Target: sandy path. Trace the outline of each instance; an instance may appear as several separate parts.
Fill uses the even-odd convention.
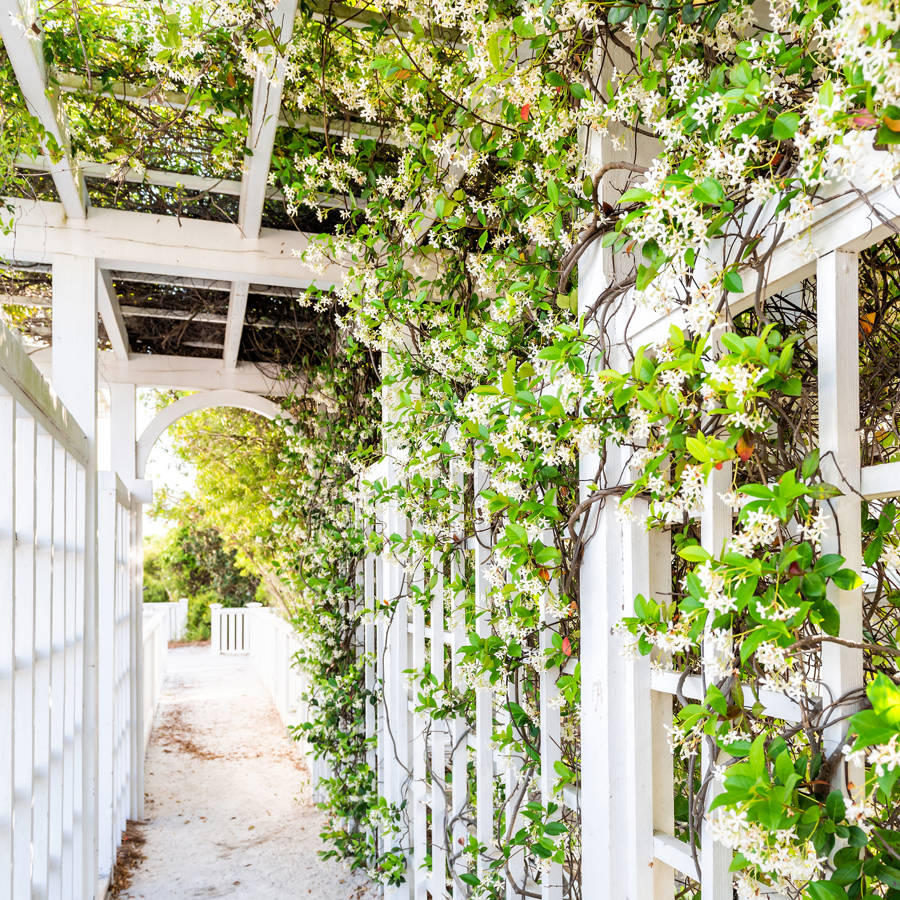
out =
[[[316,853],[323,847],[318,835],[324,817],[311,802],[309,779],[301,754],[287,736],[266,692],[246,658],[214,656],[207,647],[182,647],[169,651],[168,672],[148,752],[146,771],[145,861],[134,872],[130,888],[120,896],[134,900],[172,900],[225,897],[264,900],[311,897],[322,900],[369,900],[375,896],[362,876],[352,874],[340,862],[323,862]]]

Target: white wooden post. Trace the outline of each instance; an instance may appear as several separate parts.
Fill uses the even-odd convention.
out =
[[[97,724],[97,626],[96,457],[98,274],[96,260],[91,257],[78,257],[59,254],[53,257],[53,305],[52,328],[53,384],[58,396],[72,414],[88,440],[88,463],[84,470],[83,547],[81,594],[83,598],[83,653],[81,764],[82,787],[80,801],[81,819],[76,828],[82,832],[81,859],[76,861],[77,881],[84,897],[92,897],[96,889],[97,866],[96,805],[98,729]]]
[[[14,682],[15,660],[15,606],[14,601],[15,579],[15,549],[17,474],[15,447],[16,443],[16,403],[12,396],[0,391],[0,477],[5,479],[9,489],[0,493],[0,616],[8,625],[0,630],[0,893],[13,897],[13,849],[12,830],[15,793],[14,766],[14,741],[15,701]]]
[[[838,250],[820,257],[817,266],[817,296],[819,439],[823,478],[843,490],[842,495],[831,500],[828,531],[822,542],[823,553],[840,553],[846,560],[846,567],[862,572],[862,552],[860,491],[858,256],[854,253]],[[862,650],[826,643],[822,646],[822,673],[825,690],[823,702],[826,706],[864,683]],[[840,637],[855,642],[862,641],[862,587],[847,592],[830,585],[827,595],[840,614]],[[831,723],[824,731],[825,754],[830,753],[843,744],[848,722],[838,720],[849,715],[855,707],[845,704],[834,708],[829,717]],[[864,791],[864,774],[860,765],[850,767],[845,786],[843,767],[835,775],[835,786],[849,788],[859,802]]]
[[[217,655],[221,653],[221,625],[222,613],[221,615],[222,604],[218,603],[210,603],[210,623],[211,645],[211,651]]]

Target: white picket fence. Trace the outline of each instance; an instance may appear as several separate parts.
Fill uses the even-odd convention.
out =
[[[0,898],[48,897],[70,900],[104,895],[126,819],[143,816],[142,772],[147,733],[162,681],[171,612],[167,603],[156,612],[142,613],[141,504],[114,474],[95,472],[91,443],[8,330],[0,327],[0,478],[6,486],[0,494],[0,723]]]
[[[0,895],[5,897],[71,896],[90,880],[85,868],[90,858],[84,832],[93,822],[90,794],[93,784],[85,775],[85,761],[94,752],[95,710],[90,701],[91,663],[97,654],[90,629],[90,604],[85,602],[86,565],[91,564],[86,536],[86,490],[89,455],[87,439],[44,382],[15,339],[0,328],[0,478],[5,486],[0,494],[0,708]]]
[[[258,603],[250,603],[245,607],[225,608],[215,603],[211,605],[211,648],[214,653],[226,655],[249,655],[263,683],[269,692],[285,726],[293,726],[305,720],[307,712],[306,694],[308,687],[306,675],[295,663],[295,657],[301,648],[299,635],[279,613]]]

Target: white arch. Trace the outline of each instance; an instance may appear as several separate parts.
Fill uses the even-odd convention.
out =
[[[136,449],[136,477],[142,480],[150,453],[157,440],[168,427],[180,418],[191,413],[205,409],[225,407],[235,407],[255,412],[269,419],[284,417],[291,418],[276,403],[262,396],[238,390],[214,390],[195,393],[180,399],[159,411],[140,436]]]

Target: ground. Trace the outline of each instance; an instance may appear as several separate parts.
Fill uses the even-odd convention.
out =
[[[261,900],[310,897],[320,900],[371,900],[375,895],[362,876],[353,874],[340,862],[320,860],[322,815],[312,803],[308,771],[297,745],[289,739],[269,696],[246,657],[215,656],[207,645],[172,648],[168,656],[168,671],[147,755],[143,860],[131,874],[131,886],[120,895],[131,900],[173,900],[222,897]]]

